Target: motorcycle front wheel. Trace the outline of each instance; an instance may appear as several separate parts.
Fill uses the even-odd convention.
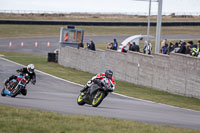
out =
[[[6,96],[4,93],[5,88],[3,88],[1,92],[1,96]]]
[[[84,100],[81,95],[82,94],[80,94],[77,99],[77,104],[80,105],[84,105],[85,104]]]
[[[105,92],[103,91],[98,90],[96,94],[95,93],[94,97],[92,101],[92,105],[93,107],[97,107],[103,100],[105,96]]]

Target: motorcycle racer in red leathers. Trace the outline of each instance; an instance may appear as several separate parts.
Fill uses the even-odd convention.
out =
[[[112,91],[114,91],[116,82],[115,81],[113,77],[113,72],[110,70],[106,70],[106,72],[104,73],[98,73],[96,76],[92,77],[92,79],[87,82],[87,83],[81,91],[81,93],[83,96],[85,91],[86,93],[89,87],[90,88],[92,85],[94,81],[95,83],[95,80],[101,80],[105,78],[108,78],[111,82],[111,87]]]

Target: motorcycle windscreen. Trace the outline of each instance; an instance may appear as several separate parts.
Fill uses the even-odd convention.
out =
[[[100,88],[97,84],[93,84],[89,89],[90,95],[92,94]]]

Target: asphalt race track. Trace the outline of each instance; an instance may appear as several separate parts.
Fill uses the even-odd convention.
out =
[[[128,120],[140,121],[153,124],[169,125],[183,128],[187,128],[200,129],[200,111],[194,111],[161,104],[135,99],[125,97],[114,94],[110,94],[102,103],[99,107],[95,108],[88,105],[82,106],[78,106],[76,102],[77,97],[81,88],[80,85],[75,84],[49,76],[38,71],[36,71],[37,77],[37,82],[35,86],[31,84],[27,85],[28,93],[26,97],[20,95],[15,98],[7,97],[9,96],[4,97],[0,96],[0,104],[20,107],[25,108],[37,109],[41,110],[61,113],[66,114],[76,114],[83,115],[100,116],[123,119]],[[1,58],[0,59],[0,86],[3,87],[3,81],[11,75],[14,74],[16,69],[21,68],[21,66]]]

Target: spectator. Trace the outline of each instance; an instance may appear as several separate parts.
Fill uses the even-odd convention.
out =
[[[197,45],[199,48],[200,50],[200,40],[198,40]]]
[[[118,46],[118,43],[115,37],[113,40],[114,41],[113,44],[113,48],[111,49],[116,50],[117,50]]]
[[[92,41],[94,40],[90,40],[90,43],[87,43],[88,49],[96,51],[94,50],[96,50],[95,45],[96,44]]]
[[[168,44],[166,43],[166,39],[162,41],[161,46],[161,53],[163,54],[167,54],[168,52]]]
[[[198,47],[196,43],[195,45],[193,42],[192,46],[193,48],[197,48]]]
[[[180,43],[176,42],[175,45],[174,50],[170,53],[179,53],[179,52],[181,45]]]
[[[174,44],[171,42],[170,43],[168,50],[168,54],[170,54],[175,48]]]
[[[130,50],[132,51],[133,43],[132,45],[129,41],[128,43],[129,49]]]
[[[178,47],[178,42],[176,42],[174,48]]]
[[[195,47],[192,47],[191,45],[190,50],[190,55],[192,56],[196,56],[196,58],[199,54],[199,48]]]
[[[186,43],[182,40],[179,42],[181,46],[179,52],[179,53],[184,54],[185,54],[186,49],[186,45],[185,47]]]
[[[126,48],[125,50],[126,46],[123,46],[122,50],[121,48],[121,52],[127,53],[127,52]]]
[[[133,42],[132,47],[131,51],[132,50],[133,51],[140,52],[140,49],[138,45],[137,46],[135,42]]]
[[[180,49],[176,52],[178,53],[185,54],[186,50],[186,45],[185,47],[186,44],[182,39],[179,43]]]
[[[186,55],[190,55],[192,48],[193,43],[194,42],[191,41],[187,42],[186,46],[186,50],[185,53]]]
[[[150,55],[152,50],[152,46],[151,43],[146,42],[148,41],[145,41],[143,51],[144,54],[149,54]]]
[[[109,43],[108,44],[107,49],[113,49],[113,42]]]

